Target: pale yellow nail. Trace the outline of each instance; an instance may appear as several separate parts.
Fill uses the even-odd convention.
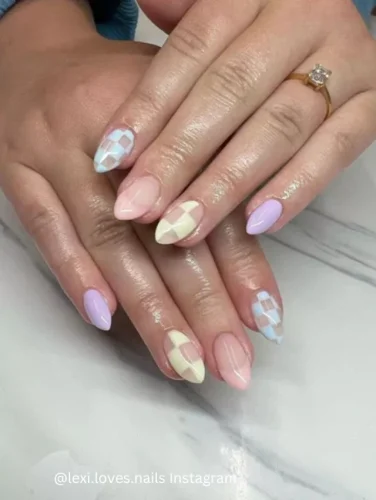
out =
[[[174,369],[176,373],[186,380],[192,383],[202,383],[205,377],[205,367],[202,359],[196,347],[186,335],[176,330],[168,332],[164,345],[164,349],[167,357],[171,365]]]
[[[155,238],[159,244],[168,245],[182,240],[191,234],[200,224],[204,215],[204,208],[202,204],[196,201],[187,201],[177,206],[163,218],[160,221],[156,229]]]

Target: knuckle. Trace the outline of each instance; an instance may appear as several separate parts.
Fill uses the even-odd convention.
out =
[[[333,131],[333,139],[336,150],[338,154],[342,156],[347,154],[348,152],[352,151],[356,148],[355,139],[354,135],[348,130],[340,130],[336,129],[338,130]]]
[[[208,50],[210,37],[207,28],[203,26],[197,25],[193,27],[187,26],[181,26],[174,30],[170,36],[168,44],[178,55],[188,59],[195,63],[200,64],[203,55]]]
[[[158,153],[161,164],[165,165],[169,165],[178,166],[185,164],[185,163],[193,152],[193,140],[188,138],[183,135],[177,139],[173,139],[167,143],[163,143],[158,146]]]
[[[192,295],[192,309],[198,312],[201,317],[212,317],[218,315],[220,312],[224,298],[224,296],[222,292],[216,289],[213,289],[210,285],[206,283],[201,289],[196,292]]]
[[[294,103],[280,103],[271,107],[267,107],[263,110],[266,114],[266,127],[278,136],[285,140],[294,150],[299,146],[304,135],[304,125],[305,116],[302,109]]]
[[[163,98],[157,90],[147,87],[140,86],[140,87],[137,91],[136,103],[135,107],[140,110],[142,110],[142,113],[149,117],[160,114],[163,110],[165,105]]]
[[[208,82],[207,84],[210,92],[226,105],[233,105],[237,103],[243,103],[247,101],[255,86],[255,76],[257,72],[253,71],[252,64],[243,60],[233,60],[227,62],[220,66],[211,70],[208,75]]]
[[[107,209],[102,212],[100,210],[92,212],[91,227],[88,234],[84,235],[84,239],[85,243],[90,250],[99,250],[102,248],[110,248],[117,247],[127,241],[129,233],[128,229],[129,225],[116,219],[110,209]]]
[[[137,295],[135,303],[133,305],[133,312],[136,317],[140,317],[144,318],[145,315],[150,316],[154,316],[158,314],[158,312],[162,310],[161,300],[156,293],[148,289],[143,288]]]
[[[219,177],[214,179],[211,183],[211,191],[217,200],[219,192],[222,199],[226,196],[236,193],[237,199],[244,190],[247,194],[249,186],[248,183],[244,184],[248,177],[248,164],[244,164],[244,168],[239,164],[229,164],[229,168],[220,172]]]
[[[265,268],[266,260],[258,246],[249,247],[241,244],[233,245],[229,248],[229,257],[228,272],[231,274],[232,278],[240,282],[249,284],[250,280],[253,283],[258,283],[263,280],[260,279],[265,277]]]
[[[37,204],[32,206],[28,207],[28,216],[26,222],[26,228],[30,235],[37,241],[45,235],[47,235],[51,233],[55,233],[59,226],[60,218],[56,211],[43,205]]]

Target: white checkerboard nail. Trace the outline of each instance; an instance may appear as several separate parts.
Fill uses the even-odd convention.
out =
[[[266,291],[261,291],[256,294],[256,299],[252,304],[252,311],[258,330],[269,340],[279,344],[283,341],[282,312],[280,307],[275,298]]]
[[[99,173],[104,173],[112,170],[120,166],[122,162],[133,150],[135,139],[134,133],[129,129],[116,129],[106,136],[101,143],[94,157],[94,164],[95,170]]]

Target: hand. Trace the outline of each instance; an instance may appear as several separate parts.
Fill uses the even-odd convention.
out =
[[[3,77],[0,83],[0,104],[2,111],[0,119],[0,183],[26,228],[30,232],[44,257],[64,289],[84,318],[103,329],[108,329],[118,300],[133,322],[163,373],[172,378],[184,378],[193,382],[202,382],[204,375],[203,358],[212,375],[242,389],[249,383],[252,349],[241,322],[254,329],[258,328],[270,339],[279,342],[281,321],[280,299],[272,273],[256,241],[249,241],[239,229],[243,217],[236,212],[214,231],[209,240],[213,255],[205,242],[193,250],[161,247],[155,244],[151,228],[121,223],[113,217],[113,207],[119,174],[108,179],[93,172],[91,159],[102,128],[123,98],[125,92],[130,92],[156,52],[153,47],[140,44],[109,42],[98,37],[74,3],[65,1],[34,0],[30,3],[21,4],[0,24],[0,45],[10,49],[3,51],[0,61]],[[54,29],[51,43],[29,36],[27,46],[16,36],[14,43],[8,43],[17,33],[17,28],[36,13],[36,20],[41,18],[38,6],[43,7],[44,18],[57,18],[64,33],[66,20],[82,23],[76,34],[70,30],[69,39]],[[172,349],[175,342],[185,344],[180,349]]]
[[[98,171],[135,165],[120,187],[115,211],[117,218],[149,223],[162,217],[156,232],[158,243],[191,246],[204,239],[223,218],[251,194],[251,199],[246,208],[249,235],[278,230],[305,207],[343,168],[351,163],[376,137],[376,87],[375,44],[350,0],[316,0],[236,0],[197,0],[173,32],[136,89],[115,114],[106,130],[104,147],[98,150],[95,163]],[[326,85],[332,97],[334,114],[325,120],[328,107],[323,95],[296,80],[286,80],[292,72],[309,73],[317,62],[334,72]],[[118,137],[122,137],[124,148],[117,146]]]

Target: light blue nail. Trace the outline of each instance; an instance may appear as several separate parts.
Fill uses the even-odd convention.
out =
[[[280,345],[283,339],[282,316],[282,311],[275,298],[266,291],[261,291],[256,294],[256,299],[252,304],[252,311],[258,330],[269,340]]]
[[[94,167],[97,173],[103,173],[108,172],[120,166],[126,157],[130,155],[134,146],[135,136],[131,129],[115,129],[105,137],[99,146],[94,158]]]

